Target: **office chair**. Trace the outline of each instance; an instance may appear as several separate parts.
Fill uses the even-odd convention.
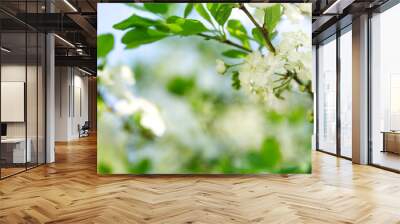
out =
[[[82,137],[87,137],[89,134],[90,124],[89,126],[89,121],[85,121],[85,124],[84,122],[83,126],[80,127],[80,125],[78,125],[79,133],[79,138]]]

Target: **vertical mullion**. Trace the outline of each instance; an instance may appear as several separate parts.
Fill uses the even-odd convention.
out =
[[[318,151],[319,147],[319,93],[320,95],[319,90],[319,44],[317,44],[316,47],[316,60],[315,64],[316,64],[315,85],[315,99],[313,100],[316,100],[315,118],[316,126],[315,124],[316,130],[316,148]]]
[[[340,86],[341,82],[341,67],[340,60],[341,62],[340,53],[340,37],[341,33],[339,29],[339,27],[337,27],[336,38],[336,152],[337,156],[341,157],[341,113],[340,115],[341,110],[340,106],[341,98]]]
[[[28,62],[28,27],[26,23],[25,28],[25,85],[24,92],[25,90],[24,96],[25,94],[24,107],[25,107],[24,110],[25,130],[25,170],[27,170],[27,150],[28,146],[27,137],[27,122],[28,124],[27,115],[27,84]],[[25,21],[27,21],[27,0],[25,2]]]
[[[2,74],[1,70],[2,66],[2,53],[0,50],[0,125],[2,125],[1,118],[1,108],[2,110],[1,103],[1,93],[2,87],[1,89]],[[1,155],[2,149],[2,145],[0,142],[0,179],[2,179],[2,173],[1,175],[2,168],[2,164],[1,160],[2,162]],[[2,33],[1,29],[2,27],[2,23],[0,23],[0,47],[2,47]],[[1,133],[0,135],[1,137]]]
[[[367,58],[367,67],[368,65],[367,74],[367,105],[367,121],[367,136],[368,134],[367,140],[368,142],[367,146],[368,150],[367,163],[369,164],[373,164],[372,133],[372,81],[372,65],[371,61],[372,53],[372,31],[371,27],[372,13],[371,11],[368,12],[367,29],[367,45],[368,49]]]
[[[64,75],[62,69],[59,76],[58,74],[59,94],[59,113],[61,119],[62,116],[62,78]]]
[[[72,89],[71,87],[72,99],[71,97],[72,101],[72,108],[73,120],[75,117],[75,70],[73,66],[72,69]]]
[[[39,164],[39,120],[39,76],[39,31],[36,31],[36,55],[37,59],[36,64],[36,166],[40,165]],[[36,3],[36,13],[39,14],[39,1],[37,0]]]
[[[43,55],[44,61],[44,79],[42,79],[42,83],[44,80],[44,137],[43,135],[44,141],[44,163],[47,163],[47,154],[48,150],[47,145],[48,145],[47,138],[47,123],[48,125],[47,118],[47,84],[48,74],[47,69],[48,71],[47,64],[47,59],[48,61],[47,54],[48,34],[46,30],[44,33],[44,57]],[[49,5],[48,0],[45,0],[45,13],[48,13],[48,7]],[[43,73],[42,76],[43,78]]]
[[[67,67],[67,68],[68,76],[68,118],[72,117],[71,116],[71,71],[72,70],[68,69],[69,68],[71,67]]]

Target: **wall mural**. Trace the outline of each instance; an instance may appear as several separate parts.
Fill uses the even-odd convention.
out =
[[[272,173],[311,173],[311,143],[313,115],[313,95],[311,85],[312,60],[311,45],[311,3],[291,4],[265,3],[129,3],[125,4],[99,3],[98,40],[98,174],[249,174]]]

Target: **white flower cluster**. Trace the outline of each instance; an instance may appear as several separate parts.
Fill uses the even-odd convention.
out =
[[[311,49],[311,42],[309,37],[302,31],[293,32],[283,33],[280,43],[276,46],[276,54],[270,53],[263,55],[260,52],[256,51],[248,55],[243,65],[241,65],[239,73],[239,78],[243,87],[251,93],[260,95],[268,102],[274,102],[276,99],[272,89],[281,83],[276,80],[289,73],[296,73],[301,80],[305,82],[311,79],[311,62],[312,58]]]
[[[296,86],[306,84],[311,80],[312,64],[312,48],[311,37],[302,30],[296,30],[296,31],[280,33],[277,37],[278,42],[275,48],[275,52],[269,52],[263,55],[263,51],[255,51],[247,55],[243,63],[239,68],[239,78],[241,86],[249,93],[260,96],[262,99],[266,100],[269,105],[273,107],[281,103],[277,96],[285,98],[284,95],[291,95],[283,93],[284,88],[288,87],[292,87],[291,83],[293,83],[291,79],[295,78]],[[297,23],[301,17],[311,16],[312,6],[308,3],[289,4],[283,3],[248,3],[249,6],[255,8],[255,12],[263,12],[261,17],[256,18],[260,20],[264,15],[264,9],[274,6],[278,4],[282,7],[283,15],[293,23]],[[228,65],[218,58],[216,64],[216,71],[220,74],[224,74],[233,65]]]
[[[131,116],[137,113],[140,113],[140,125],[150,130],[155,136],[161,136],[164,134],[166,127],[164,122],[156,106],[147,100],[136,96],[133,93],[133,87],[135,83],[134,76],[130,68],[126,66],[123,66],[110,70],[99,71],[99,78],[102,84],[102,89],[99,90],[105,92],[105,100],[113,109],[120,118]]]

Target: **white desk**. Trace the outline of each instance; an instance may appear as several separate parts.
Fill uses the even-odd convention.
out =
[[[6,139],[1,139],[1,144],[5,144],[10,145],[8,144],[14,145],[13,152],[13,163],[20,163],[31,162],[31,145],[32,143],[30,138],[27,138],[27,144],[28,142],[26,149],[26,155],[25,152],[25,138],[4,138]]]

